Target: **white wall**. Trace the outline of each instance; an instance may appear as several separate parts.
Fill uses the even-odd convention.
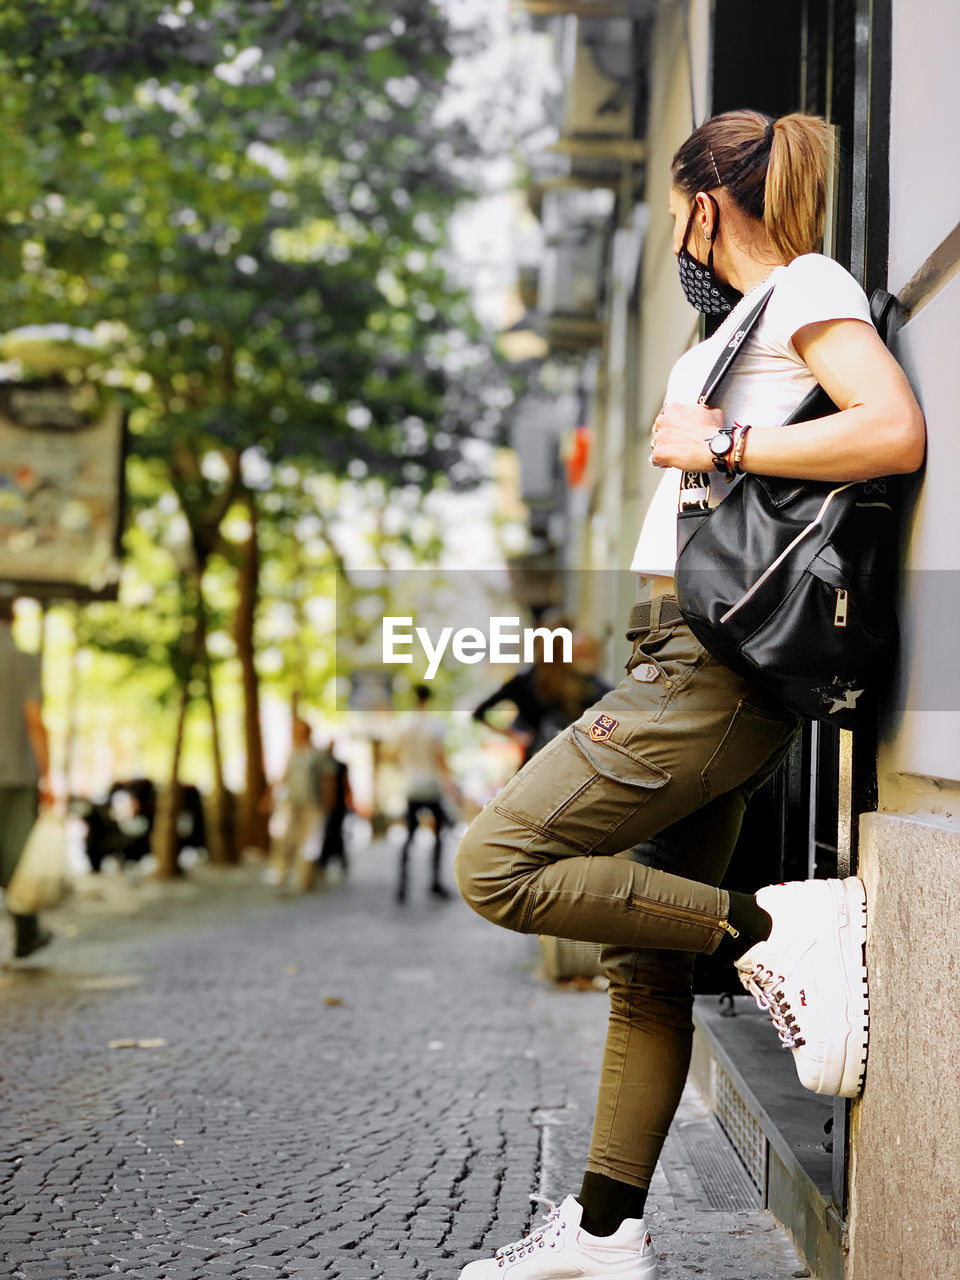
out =
[[[907,537],[905,589],[900,604],[902,643],[895,708],[884,729],[877,764],[880,812],[860,818],[859,873],[866,884],[868,905],[867,965],[870,977],[870,1045],[864,1096],[853,1108],[848,1280],[920,1280],[957,1275],[960,1130],[955,1049],[960,1021],[955,1001],[917,999],[917,977],[929,954],[944,958],[940,979],[950,991],[957,971],[956,923],[960,891],[960,435],[957,425],[956,336],[960,322],[960,276],[949,280],[949,260],[940,262],[932,283],[939,291],[910,289],[913,315],[898,337],[896,351],[924,408],[928,432],[928,460]],[[960,221],[960,150],[955,129],[960,55],[960,5],[956,0],[894,0],[890,170],[891,204],[889,288],[899,294]]]
[[[928,437],[926,468],[909,527],[904,588],[900,606],[901,648],[896,701],[901,707],[892,715],[880,761],[881,779],[898,773],[960,783],[960,507],[960,433],[957,429],[956,335],[960,328],[960,277],[955,277],[901,330],[895,350],[916,391],[926,417]],[[882,795],[885,808],[915,807],[916,789],[911,785],[898,799]]]
[[[958,60],[960,53],[960,4],[955,0],[894,0],[890,170],[890,290],[897,293],[960,220],[960,142],[956,128],[960,96]]]
[[[953,813],[960,790],[960,515],[960,435],[956,423],[956,335],[960,328],[960,276],[956,276],[918,308],[897,337],[896,352],[919,398],[927,420],[928,448],[926,468],[908,531],[905,582],[900,607],[902,645],[892,711],[885,728],[878,761],[881,809],[903,812]],[[960,52],[960,4],[931,0],[894,0],[890,172],[891,206],[889,288],[900,291],[960,220],[960,146],[953,126],[958,103],[957,62]]]

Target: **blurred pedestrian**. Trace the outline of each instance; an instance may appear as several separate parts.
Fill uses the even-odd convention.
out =
[[[333,861],[339,861],[344,877],[348,872],[348,862],[344,837],[344,822],[347,814],[353,807],[353,799],[349,776],[348,765],[334,755],[332,741],[323,750],[323,802],[326,815],[318,869],[321,877]]]
[[[15,643],[12,632],[14,617],[13,598],[0,594],[0,781],[0,884],[7,889],[40,810],[51,804],[48,739],[42,716],[41,663],[39,655],[24,652]],[[14,954],[18,959],[28,956],[49,943],[53,935],[41,925],[37,915],[11,914],[14,928]]]
[[[548,659],[544,637],[538,635],[532,664],[514,675],[479,704],[473,711],[474,719],[515,742],[521,748],[524,765],[552,734],[547,727],[547,721],[555,717],[558,710],[552,678],[553,656],[560,651],[560,639],[554,642]],[[507,728],[488,719],[488,712],[505,703],[512,703],[516,708],[517,715]],[[561,615],[551,613],[540,620],[538,626],[554,631],[565,629],[572,632],[572,625]]]
[[[571,662],[560,661],[560,651],[556,644],[548,659],[545,642],[539,635],[533,664],[515,675],[475,708],[473,718],[516,742],[523,750],[523,764],[613,687],[597,674],[598,656],[595,640],[562,616],[552,614],[543,618],[539,625],[555,631],[563,627],[571,632]],[[488,711],[506,702],[517,707],[517,717],[507,729],[502,728],[487,718]]]
[[[424,811],[430,814],[434,827],[434,840],[430,894],[439,899],[449,899],[450,892],[441,881],[442,837],[450,822],[444,804],[444,792],[455,789],[447,762],[444,747],[446,728],[443,722],[428,713],[427,707],[432,695],[428,687],[420,683],[414,690],[418,708],[406,719],[397,741],[397,754],[404,777],[407,800],[406,819],[407,835],[401,850],[396,902],[406,902],[410,851]]]
[[[281,887],[285,885],[292,870],[296,873],[297,886],[304,891],[312,888],[323,839],[325,779],[330,775],[326,755],[313,744],[310,724],[301,717],[295,716],[292,728],[292,748],[281,786],[285,801],[286,825],[283,834],[274,844],[268,876],[270,882]]]
[[[529,756],[533,755],[573,722],[614,687],[596,671],[600,661],[598,647],[593,637],[576,627],[572,634],[571,658],[569,662],[554,662],[544,666],[541,682],[542,691],[549,701],[529,748]]]

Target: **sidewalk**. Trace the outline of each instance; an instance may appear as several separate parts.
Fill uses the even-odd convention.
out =
[[[0,974],[0,1029],[5,1093],[0,1250],[12,1280],[104,1280],[114,1274],[146,1280],[377,1280],[455,1280],[462,1264],[520,1236],[532,1219],[531,1192],[557,1199],[578,1188],[607,1014],[602,992],[558,988],[539,977],[536,940],[494,929],[457,902],[437,903],[426,896],[426,858],[415,858],[410,902],[402,909],[392,902],[395,853],[380,843],[357,855],[351,880],[307,897],[281,896],[261,884],[258,866],[220,872],[208,868],[174,885],[105,883],[102,900],[76,899],[53,922],[67,936],[30,962]],[[724,1139],[689,1089],[652,1189],[650,1218],[665,1280],[781,1280],[806,1274],[773,1218],[747,1205]]]

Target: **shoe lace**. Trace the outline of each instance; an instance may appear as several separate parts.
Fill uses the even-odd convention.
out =
[[[785,979],[757,961],[751,971],[739,971],[740,981],[749,994],[753,996],[759,1008],[769,1015],[776,1029],[783,1048],[794,1049],[805,1044],[796,1018],[782,988]]]
[[[517,1241],[497,1249],[495,1257],[499,1267],[533,1253],[538,1249],[546,1247],[550,1236],[557,1233],[557,1229],[564,1224],[559,1223],[560,1207],[548,1199],[537,1195],[530,1195],[531,1201],[548,1207],[548,1211],[544,1216],[543,1224]]]

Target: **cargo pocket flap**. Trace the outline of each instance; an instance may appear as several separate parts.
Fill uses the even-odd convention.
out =
[[[654,790],[663,787],[670,779],[670,774],[664,770],[608,740],[600,742],[591,739],[587,732],[575,725],[572,732],[572,740],[583,755],[601,775],[619,783]]]

